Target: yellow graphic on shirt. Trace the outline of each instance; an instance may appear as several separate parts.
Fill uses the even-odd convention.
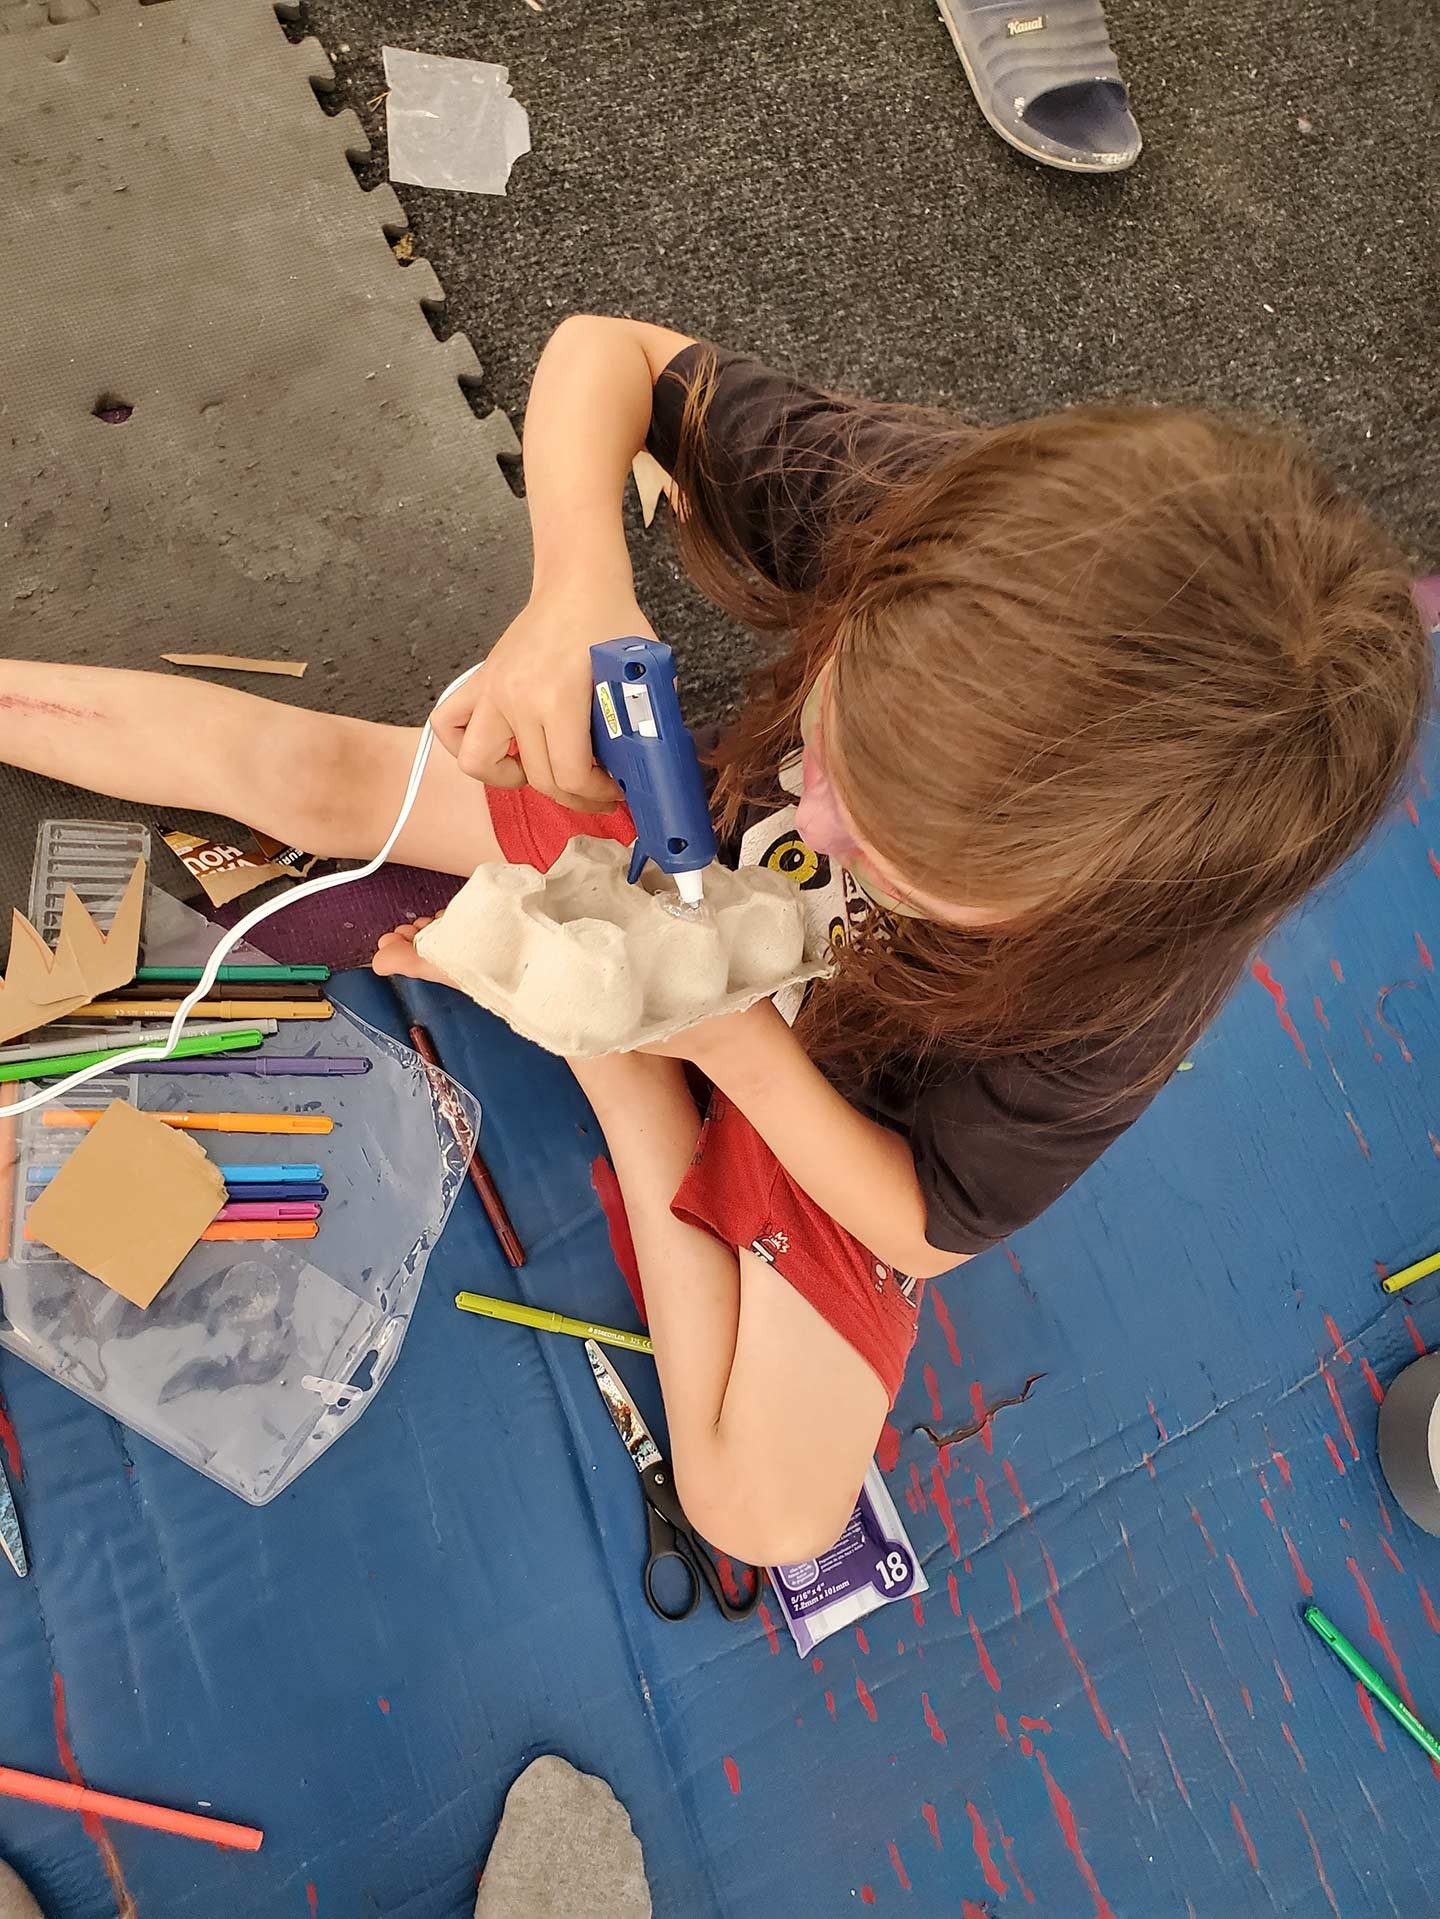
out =
[[[783,833],[767,848],[758,861],[759,866],[783,874],[803,890],[819,889],[829,884],[831,875],[829,857],[813,850],[796,831],[792,829]]]

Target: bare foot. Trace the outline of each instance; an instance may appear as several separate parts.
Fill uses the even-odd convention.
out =
[[[406,977],[451,986],[453,982],[419,955],[414,944],[417,935],[433,921],[429,917],[403,924],[380,938],[372,963],[372,970],[381,977]]]

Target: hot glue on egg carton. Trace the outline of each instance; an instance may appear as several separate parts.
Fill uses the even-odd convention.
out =
[[[705,874],[705,909],[694,915],[675,913],[673,883],[652,868],[628,885],[629,850],[616,842],[583,837],[572,840],[546,875],[527,865],[481,866],[438,920],[419,934],[416,950],[470,997],[549,1052],[584,1059],[659,1041],[711,1016],[742,1010],[786,987],[829,972],[829,954],[809,939],[794,882],[767,869],[710,867]]]
[[[929,1583],[914,1553],[877,1464],[872,1460],[849,1524],[833,1548],[811,1560],[769,1569],[771,1584],[799,1653],[806,1657],[820,1641],[890,1602],[927,1592]]]

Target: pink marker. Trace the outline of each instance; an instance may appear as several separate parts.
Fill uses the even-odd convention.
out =
[[[322,1210],[320,1203],[296,1201],[263,1202],[257,1201],[239,1201],[226,1204],[216,1217],[219,1222],[243,1220],[258,1221],[305,1220],[319,1220]]]

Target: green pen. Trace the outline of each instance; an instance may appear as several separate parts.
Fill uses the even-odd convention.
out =
[[[132,1045],[0,1063],[0,1083],[30,1081],[60,1077],[117,1059],[136,1047]],[[172,1059],[197,1057],[256,1049],[261,1045],[264,1036],[255,1029],[238,1029],[234,1031],[209,1035],[182,1036],[168,1057]],[[142,1042],[154,1047],[157,1059],[164,1042]]]
[[[1440,1762],[1440,1742],[1404,1703],[1380,1674],[1333,1624],[1318,1606],[1312,1604],[1305,1607],[1302,1614],[1304,1620],[1346,1667],[1360,1684],[1376,1699],[1433,1760]]]
[[[462,1311],[550,1332],[560,1333],[648,1354],[653,1352],[651,1340],[642,1334],[595,1324],[555,1312],[534,1308],[510,1301],[461,1291],[455,1298],[455,1305]]]
[[[318,964],[237,964],[221,965],[216,976],[220,983],[263,982],[324,983],[331,977],[331,968]],[[135,974],[135,983],[196,983],[203,976],[201,966],[139,966]]]

